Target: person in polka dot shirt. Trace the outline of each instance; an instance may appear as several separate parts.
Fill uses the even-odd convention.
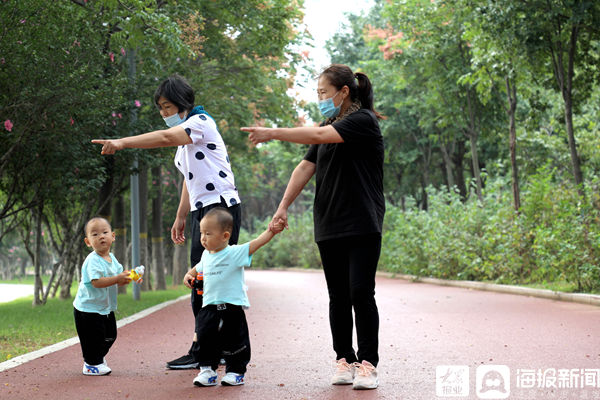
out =
[[[161,82],[154,95],[154,101],[168,128],[138,135],[116,139],[94,139],[91,143],[102,144],[101,154],[113,154],[117,151],[128,148],[152,148],[177,146],[174,163],[185,179],[181,194],[180,202],[171,232],[172,239],[175,244],[183,244],[185,240],[184,232],[187,215],[191,212],[191,236],[192,244],[190,260],[193,268],[200,260],[204,250],[200,240],[199,220],[211,209],[217,207],[224,207],[233,215],[234,227],[228,243],[237,244],[241,221],[241,203],[225,144],[212,117],[200,106],[195,106],[195,97],[194,90],[182,76],[174,75]],[[186,369],[198,367],[192,355],[196,345],[196,336],[187,354],[167,363],[169,369]],[[195,318],[202,307],[202,296],[198,290],[192,290],[191,299],[193,311]]]
[[[378,385],[377,371],[379,315],[375,300],[375,275],[381,249],[381,236],[385,207],[383,192],[383,172],[384,146],[378,120],[384,118],[374,110],[372,84],[365,73],[355,73],[346,65],[332,64],[319,75],[317,90],[320,111],[326,119],[318,127],[312,126],[289,128],[246,127],[241,130],[248,132],[250,141],[255,144],[273,140],[278,140],[310,145],[307,154],[294,170],[270,226],[274,230],[277,224],[287,225],[287,210],[311,178],[316,177],[314,208],[314,231],[321,258],[329,295],[329,316],[336,361],[336,370],[331,380],[333,385],[352,385],[354,389],[375,389]],[[358,346],[355,353],[352,341],[354,324],[356,328]]]

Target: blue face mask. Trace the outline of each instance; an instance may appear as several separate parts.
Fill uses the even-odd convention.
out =
[[[174,114],[168,117],[163,118],[165,122],[168,127],[172,127],[176,126],[180,124],[186,120],[187,112],[183,119],[179,116],[179,112]]]
[[[331,97],[325,100],[319,101],[319,108],[322,115],[326,118],[333,118],[339,115],[341,105],[336,107],[334,104],[333,99],[339,92],[339,91]]]

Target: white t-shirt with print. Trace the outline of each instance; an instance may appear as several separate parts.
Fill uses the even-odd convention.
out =
[[[206,114],[197,114],[180,124],[192,140],[191,144],[179,146],[174,159],[175,165],[184,176],[189,196],[191,212],[211,204],[220,203],[222,196],[229,206],[241,203],[235,184],[234,177],[225,145],[214,120]]]

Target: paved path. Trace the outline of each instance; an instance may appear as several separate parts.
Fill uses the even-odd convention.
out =
[[[21,297],[29,296],[34,294],[34,285],[18,284],[10,284],[0,283],[0,303],[12,301]]]
[[[107,358],[114,373],[104,377],[86,377],[81,374],[81,356],[78,344],[0,373],[0,399],[271,399],[442,399],[436,393],[436,369],[441,375],[439,389],[451,394],[453,390],[469,391],[468,399],[477,399],[477,391],[488,389],[483,395],[498,395],[501,382],[496,364],[509,367],[509,399],[600,399],[600,307],[506,294],[501,294],[382,278],[377,279],[377,298],[381,318],[380,341],[380,388],[373,391],[354,391],[349,387],[335,387],[328,384],[334,355],[330,344],[325,283],[320,272],[248,271],[247,278],[251,307],[247,314],[251,334],[252,356],[245,386],[197,388],[191,384],[197,370],[167,371],[163,362],[181,355],[187,349],[193,329],[191,309],[187,301],[180,301],[120,329],[118,338]],[[476,372],[480,366],[497,371],[487,378],[497,378],[477,387]],[[461,368],[436,368],[443,365],[469,367],[469,375],[460,375]],[[524,388],[528,378],[533,376],[534,388]],[[536,376],[538,370],[546,379],[538,382]],[[539,382],[557,388],[537,388]],[[459,376],[468,377],[465,387]]]

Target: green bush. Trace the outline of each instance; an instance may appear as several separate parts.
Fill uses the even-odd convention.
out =
[[[296,267],[303,268],[322,268],[317,246],[314,241],[313,224],[313,220],[312,211],[297,215],[289,215],[288,220],[289,228],[274,237],[266,246],[255,253],[253,257],[253,268],[263,269]],[[252,234],[243,229],[241,229],[239,242],[244,243],[254,238],[268,226],[270,218],[260,222],[253,224],[258,230]]]
[[[546,285],[550,283],[565,282],[576,291],[591,292],[600,291],[600,198],[598,191],[600,180],[595,178],[589,182],[586,197],[581,197],[575,188],[568,184],[556,182],[553,171],[543,167],[526,182],[522,182],[521,208],[518,214],[513,207],[509,181],[500,180],[487,182],[483,204],[473,195],[463,204],[458,193],[428,188],[428,211],[419,210],[414,199],[407,199],[403,210],[399,207],[388,204],[384,223],[382,252],[378,270],[404,274],[451,279],[486,281],[508,284]],[[285,267],[320,268],[321,264],[313,233],[312,213],[288,216],[290,229],[277,236],[263,249],[256,253],[253,264],[257,268],[276,268]],[[255,236],[243,230],[240,242],[246,241]],[[269,219],[254,225],[266,228]]]
[[[441,278],[492,281],[500,283],[521,284],[544,283],[562,281],[573,283],[578,291],[598,291],[600,287],[600,213],[598,197],[592,189],[584,199],[572,186],[553,182],[553,172],[543,168],[530,181],[522,195],[522,207],[519,213],[514,212],[511,195],[504,181],[488,185],[482,205],[474,196],[463,204],[457,194],[428,189],[429,211],[418,210],[411,201],[404,211],[388,205],[384,229],[383,247],[380,269],[415,275]],[[592,182],[591,188],[598,186]]]

